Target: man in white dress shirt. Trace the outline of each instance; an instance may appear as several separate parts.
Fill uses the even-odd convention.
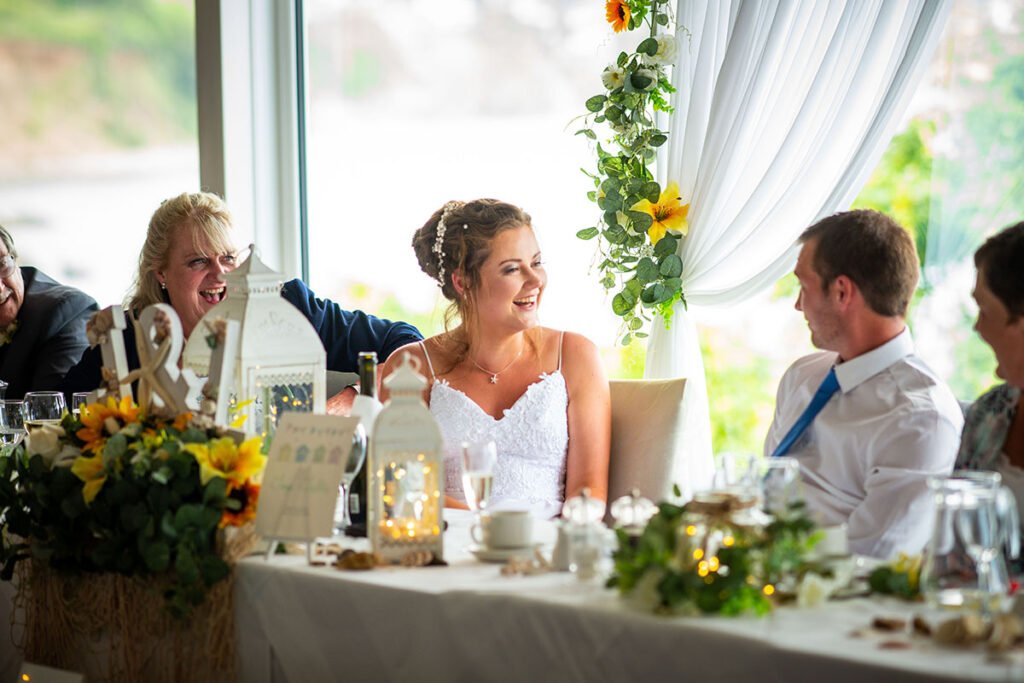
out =
[[[846,524],[851,552],[887,559],[899,552],[919,553],[929,539],[933,519],[926,482],[928,476],[949,474],[956,456],[963,420],[961,409],[948,387],[913,352],[913,343],[904,318],[917,283],[919,266],[914,245],[908,233],[886,215],[872,211],[851,211],[827,217],[804,231],[799,241],[803,244],[795,270],[801,288],[795,307],[805,314],[814,346],[824,350],[797,360],[780,381],[774,418],[765,443],[765,456],[789,455],[800,462],[804,493],[810,512],[824,525]]]

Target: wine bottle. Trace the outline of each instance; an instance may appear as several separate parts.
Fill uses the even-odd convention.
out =
[[[358,362],[360,385],[359,394],[354,401],[350,415],[361,418],[369,443],[369,448],[367,457],[362,468],[353,481],[349,497],[349,510],[352,523],[345,532],[348,536],[366,537],[368,501],[367,494],[367,474],[371,466],[373,424],[382,407],[377,397],[377,356],[375,352],[360,352]]]

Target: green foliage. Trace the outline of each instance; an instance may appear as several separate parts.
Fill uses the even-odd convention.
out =
[[[220,436],[217,432],[190,428],[153,417],[136,424],[121,424],[121,431],[109,437],[96,456],[82,451],[88,443],[77,436],[84,426],[77,416],[66,414],[61,425],[63,431],[53,453],[40,453],[32,435],[16,447],[6,447],[0,458],[0,579],[11,580],[16,563],[29,557],[46,561],[53,569],[70,574],[105,572],[158,577],[170,612],[184,618],[203,600],[208,589],[227,575],[229,569],[218,548],[218,530],[227,511],[254,507],[253,488],[228,491],[227,481],[218,475],[202,485],[198,459],[182,446],[186,441],[205,442]],[[100,460],[105,481],[95,498],[86,502],[85,483],[72,466],[82,460]]]
[[[74,3],[57,0],[0,0],[0,44],[39,46],[57,57],[47,66],[49,78],[39,78],[32,91],[24,94],[31,104],[30,118],[25,122],[23,132],[36,139],[46,136],[52,128],[62,126],[68,111],[75,111],[79,119],[91,119],[97,133],[115,146],[136,146],[156,140],[194,138],[197,130],[194,22],[194,9],[190,3],[149,0],[94,0]]]
[[[872,592],[900,597],[910,600],[920,599],[920,582],[921,556],[908,556],[902,553],[896,561],[876,568],[870,573],[868,581]]]
[[[935,126],[933,122],[921,119],[913,119],[904,131],[893,137],[881,161],[851,208],[869,208],[889,214],[908,230],[914,238],[922,265],[927,257],[927,242],[932,193],[931,185],[933,160],[932,154],[926,142],[934,135]]]
[[[750,352],[745,340],[730,340],[721,335],[713,335],[714,330],[704,329],[701,334],[712,430],[712,441],[715,452],[760,453],[763,447],[763,440],[770,422],[775,390],[770,360]]]
[[[668,140],[668,133],[656,127],[655,116],[656,111],[669,111],[668,98],[674,90],[666,77],[666,68],[675,52],[674,31],[670,28],[662,35],[658,36],[658,26],[671,26],[667,0],[632,0],[627,3],[631,12],[628,31],[646,25],[650,32],[631,53],[622,52],[601,76],[606,91],[591,97],[585,101],[584,126],[575,133],[596,142],[597,165],[594,172],[581,169],[592,181],[595,189],[587,197],[597,204],[601,214],[596,225],[578,231],[576,236],[583,240],[595,240],[601,257],[598,267],[601,285],[608,291],[613,291],[612,310],[623,319],[623,345],[629,345],[633,338],[647,336],[641,330],[650,319],[650,310],[669,320],[674,303],[683,300],[681,283],[682,263],[677,254],[679,235],[649,232],[658,209],[647,210],[640,203],[645,201],[658,206],[663,190],[649,169],[656,157],[656,150]],[[609,128],[612,137],[605,139],[595,129],[601,123]]]
[[[731,616],[751,612],[762,615],[770,611],[775,584],[797,573],[809,551],[818,540],[813,524],[799,505],[764,525],[752,524],[749,520],[737,521],[736,512],[728,513],[730,501],[722,499],[716,512],[714,503],[709,509],[707,501],[692,502],[682,507],[664,501],[638,537],[631,536],[624,530],[617,530],[618,548],[614,554],[614,571],[607,584],[659,613],[669,614],[702,612]]]

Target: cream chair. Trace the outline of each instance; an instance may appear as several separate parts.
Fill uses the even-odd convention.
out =
[[[680,480],[687,475],[683,463],[677,462],[682,436],[682,405],[686,379],[668,379],[664,380],[611,380],[610,385],[612,427],[608,498],[609,504],[637,487],[642,495],[656,502],[670,498],[673,482],[686,490],[688,482]]]

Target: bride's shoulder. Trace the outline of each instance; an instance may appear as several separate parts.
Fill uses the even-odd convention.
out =
[[[601,362],[598,350],[595,344],[584,335],[573,332],[547,328],[541,328],[543,344],[545,349],[549,349],[555,357],[561,356],[561,364],[563,371],[571,373],[575,368],[588,368]]]
[[[415,359],[425,369],[427,360],[424,353],[423,344],[429,343],[430,339],[423,342],[417,341],[406,344],[393,351],[384,363],[382,367],[382,376],[386,376],[401,364],[403,358],[408,355]]]

